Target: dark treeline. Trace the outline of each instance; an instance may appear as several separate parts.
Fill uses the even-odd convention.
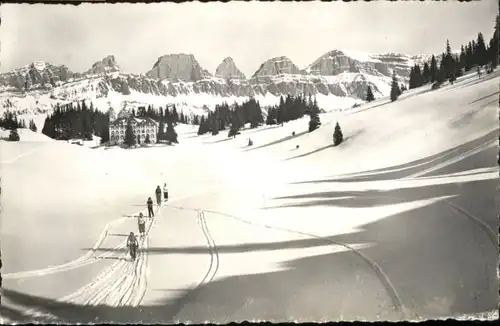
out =
[[[194,119],[190,118],[182,112],[179,114],[175,104],[173,105],[167,105],[166,108],[160,107],[157,109],[150,105],[146,108],[147,107],[139,107],[136,112],[134,108],[131,112],[132,116],[142,118],[148,117],[158,122],[163,121],[164,123],[171,122],[174,124],[180,123],[185,124],[194,124],[193,121]]]
[[[36,125],[33,120],[29,120],[29,124],[27,127],[25,120],[23,119],[18,119],[17,114],[13,112],[9,111],[5,111],[3,117],[0,118],[0,127],[1,127],[8,130],[14,130],[20,128],[28,128],[36,133],[37,129]]]
[[[195,117],[195,122],[199,122],[198,136],[210,132],[214,135],[216,135],[221,131],[229,129],[232,137],[246,124],[250,122],[251,128],[255,128],[264,123],[261,106],[254,98],[250,98],[249,100],[242,103],[243,104],[234,103],[231,107],[225,102],[221,104],[217,104],[213,112],[209,112],[207,116]]]
[[[264,122],[264,117],[259,102],[252,98],[240,104],[236,103],[230,106],[226,103],[216,105],[214,112],[209,112],[207,117],[195,117],[195,123],[199,123],[198,135],[209,133],[216,135],[221,131],[229,129],[228,137],[237,135],[240,129],[246,124],[250,124],[250,128],[255,128],[263,124],[270,125],[282,124],[286,122],[301,118],[306,114],[311,115],[314,113],[314,130],[316,127],[316,121],[320,125],[318,116],[319,110],[316,99],[313,100],[310,95],[307,100],[302,96],[295,97],[288,95],[285,97],[281,96],[279,104],[268,108],[267,113],[267,117]]]
[[[488,44],[486,44],[482,33],[478,33],[477,39],[470,41],[467,45],[462,45],[460,54],[453,54],[448,40],[447,39],[445,52],[441,54],[441,60],[439,66],[434,55],[429,62],[426,62],[422,68],[417,65],[411,68],[409,86],[410,89],[418,87],[428,83],[434,83],[436,82],[440,84],[446,80],[452,83],[465,72],[469,71],[475,67],[478,69],[478,75],[481,67],[488,66],[488,73],[497,67],[499,55],[499,37],[498,33],[499,15],[497,19],[494,33]]]
[[[61,105],[57,104],[52,114],[46,117],[42,133],[51,138],[60,140],[77,139],[92,140],[93,135],[101,136],[101,141],[105,142],[109,140],[109,118],[107,114],[94,109],[93,102],[89,106],[82,100],[75,105],[72,103]]]
[[[296,120],[301,118],[305,115],[311,115],[311,113],[318,114],[319,112],[319,108],[316,99],[312,99],[311,94],[307,97],[299,96],[295,97],[288,95],[285,97],[281,96],[279,104],[270,108],[269,108],[267,117],[266,122],[267,125],[282,124],[289,121]]]

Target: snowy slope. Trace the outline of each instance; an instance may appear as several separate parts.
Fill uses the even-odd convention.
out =
[[[276,306],[255,294],[251,302],[247,294],[263,285],[255,280],[256,274],[265,274],[267,287],[276,294],[287,290],[291,285],[272,277],[282,272],[299,270],[298,261],[318,259],[325,255],[380,247],[385,242],[376,237],[346,241],[345,245],[330,243],[324,239],[353,235],[366,225],[442,203],[455,195],[442,195],[368,207],[315,205],[301,208],[261,209],[276,204],[276,197],[323,191],[406,191],[425,185],[436,188],[443,185],[498,178],[498,170],[493,166],[475,170],[471,173],[407,180],[299,185],[288,183],[398,165],[444,151],[498,129],[497,111],[498,75],[497,71],[479,82],[471,75],[462,77],[453,85],[444,85],[440,90],[430,91],[428,86],[406,92],[393,104],[384,98],[351,110],[321,114],[322,126],[311,134],[307,132],[307,119],[245,131],[234,139],[228,139],[227,134],[196,136],[196,127],[181,126],[179,145],[136,149],[92,149],[55,141],[45,144],[0,142],[3,215],[16,217],[2,220],[2,247],[17,248],[2,252],[4,288],[74,304],[63,314],[64,309],[51,309],[53,314],[61,313],[66,318],[103,318],[157,321],[167,320],[167,302],[178,297],[180,292],[206,282],[208,294],[197,297],[196,303],[185,307],[176,317],[185,320],[236,318],[250,318]],[[390,301],[372,270],[365,271],[366,266],[347,259],[341,263],[310,266],[305,274],[321,279],[323,270],[339,287],[326,283],[307,288],[308,280],[293,278],[297,295],[287,292],[283,296],[296,298],[285,308],[294,313],[306,308],[316,312],[315,318],[323,318],[337,303],[323,307],[318,300],[312,307],[299,298],[314,299],[323,289],[349,292],[339,304],[355,311],[340,310],[335,318],[360,316],[359,303],[368,300]],[[136,219],[126,217],[145,211],[144,202],[162,182],[167,182],[171,197],[170,203],[158,209],[156,219],[148,223],[148,237],[140,245],[146,249],[135,263],[127,262],[123,235],[136,229]],[[452,246],[463,245],[458,252],[462,260],[473,259],[475,264],[486,264],[476,250],[485,250],[484,236],[469,220],[453,217],[444,230],[454,231],[459,224],[471,234],[458,234]],[[439,302],[423,302],[422,316],[452,315],[448,296]],[[333,127],[337,120],[341,124],[345,140],[339,147],[331,148]],[[450,251],[424,265],[428,273],[440,270],[434,264],[451,261]],[[411,238],[416,225],[407,221],[397,229],[398,238]],[[393,259],[402,271],[416,259],[405,257],[412,248],[404,248],[405,253]],[[421,283],[403,282],[405,289],[417,297],[429,279]],[[227,278],[235,282],[228,293],[215,291]],[[230,306],[230,315],[214,308],[220,301]],[[128,307],[137,307],[140,303],[145,315],[130,314]],[[362,312],[374,318],[379,311],[371,306]],[[427,251],[438,252],[448,247],[442,242]],[[476,283],[463,281],[465,289],[473,291]],[[107,310],[91,310],[98,304],[106,304]],[[375,235],[392,231],[381,226]],[[252,148],[246,146],[249,136],[255,142]],[[423,213],[412,220],[423,221],[427,215]],[[434,211],[431,225],[441,217]],[[236,275],[244,275],[246,281],[235,281]],[[460,264],[446,271],[458,273]],[[55,249],[58,255],[40,255]],[[199,309],[197,318],[188,313]],[[392,314],[378,318],[398,318]],[[418,236],[432,233],[430,228]],[[238,302],[241,292],[246,299]],[[239,288],[241,282],[251,286]],[[35,311],[45,309],[31,305]],[[461,281],[456,274],[453,283]],[[484,146],[496,146],[490,141]],[[348,274],[355,279],[348,282]]]
[[[21,128],[17,130],[20,137],[20,141],[25,142],[47,142],[54,141],[54,140],[47,136],[41,133],[35,132],[29,129],[25,128]],[[0,128],[0,138],[3,139],[8,139],[8,138],[10,134],[10,130],[5,130],[2,128]]]

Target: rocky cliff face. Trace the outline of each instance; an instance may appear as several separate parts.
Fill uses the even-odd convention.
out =
[[[110,55],[99,61],[97,62],[92,65],[91,69],[90,69],[83,74],[86,75],[92,75],[109,73],[114,72],[119,72],[120,68],[116,61],[115,57],[114,55]]]
[[[281,75],[286,74],[290,74],[294,75],[297,74],[301,74],[300,70],[288,57],[283,56],[274,58],[273,58],[264,62],[255,73],[252,78],[262,79],[267,77]]]
[[[0,74],[0,89],[18,91],[27,91],[41,89],[49,89],[55,87],[59,84],[67,81],[76,75],[65,66],[56,66],[43,62],[38,61],[23,67],[4,74]]]
[[[376,76],[384,76],[391,77],[394,70],[398,76],[405,78],[409,78],[409,68],[416,63],[420,63],[419,57],[411,57],[400,54],[351,54],[338,50],[333,50],[323,55],[313,62],[306,70],[310,74],[322,76],[334,76],[344,72],[357,73],[361,73]]]
[[[288,58],[283,56],[270,59],[263,63],[250,79],[246,79],[231,58],[226,58],[218,67],[214,76],[201,66],[192,54],[171,54],[160,57],[146,75],[129,74],[121,72],[114,56],[108,56],[95,64],[83,74],[72,73],[66,66],[55,66],[47,63],[39,62],[0,75],[0,101],[2,94],[8,98],[12,92],[19,98],[30,96],[32,89],[39,92],[32,97],[50,96],[50,102],[80,100],[84,98],[93,98],[103,101],[117,96],[109,97],[112,92],[120,94],[123,102],[133,102],[140,98],[145,100],[157,96],[156,102],[183,101],[188,106],[202,106],[202,102],[227,101],[231,102],[230,98],[256,97],[277,98],[282,95],[316,95],[345,97],[353,99],[364,99],[367,87],[371,87],[376,97],[389,95],[392,72],[395,71],[401,83],[407,83],[410,67],[430,58],[423,56],[412,57],[399,54],[361,54],[337,50],[333,50],[321,56],[305,69],[301,70]],[[33,111],[38,108],[39,99],[33,99]],[[16,106],[10,102],[6,107]],[[26,108],[28,104],[18,104]]]
[[[165,79],[174,82],[182,81],[187,82],[194,82],[211,77],[211,74],[200,66],[200,65],[192,54],[169,54],[158,58],[152,69],[145,75],[151,78],[164,80]]]
[[[222,62],[217,68],[215,74],[216,77],[225,79],[236,80],[246,80],[246,78],[244,74],[238,69],[235,63],[231,57],[226,57]]]

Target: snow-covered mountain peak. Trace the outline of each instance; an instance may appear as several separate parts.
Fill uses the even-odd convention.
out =
[[[120,68],[116,61],[116,59],[114,55],[109,55],[107,56],[101,60],[93,64],[91,68],[89,70],[84,73],[87,75],[92,75],[101,74],[120,71]]]
[[[191,82],[195,82],[212,76],[211,74],[199,64],[193,54],[179,53],[177,54],[172,54],[164,55],[158,58],[153,67],[146,75],[151,78],[161,79],[161,80],[165,79],[174,82],[180,81]]]
[[[290,74],[294,75],[297,74],[301,74],[301,70],[286,56],[278,56],[280,57],[275,57],[268,60],[264,62],[254,74],[252,78],[273,76],[286,74]]]
[[[47,63],[43,61],[34,61],[30,66],[40,71],[42,71],[47,68]]]
[[[216,77],[222,78],[227,79],[225,78],[236,79],[246,79],[245,75],[239,70],[234,61],[231,57],[226,57],[217,68],[215,74]]]

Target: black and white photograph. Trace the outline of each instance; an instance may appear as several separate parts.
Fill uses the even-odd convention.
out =
[[[1,5],[0,52],[0,323],[100,324],[191,324],[244,322],[291,322],[475,320],[498,320],[499,294],[499,109],[500,101],[499,0],[474,1],[341,1],[265,2],[261,1],[49,4],[7,3]]]

